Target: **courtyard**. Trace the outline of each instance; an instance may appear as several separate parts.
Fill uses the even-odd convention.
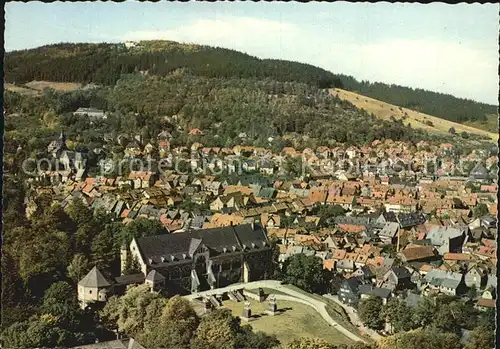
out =
[[[278,313],[272,317],[266,313],[268,306],[267,300],[261,303],[253,299],[249,299],[252,318],[247,322],[252,326],[255,331],[261,331],[266,333],[275,335],[283,343],[287,343],[295,339],[303,337],[316,337],[321,338],[333,344],[348,344],[353,343],[353,341],[331,326],[311,307],[301,303],[289,301],[277,301]],[[243,312],[244,302],[236,302],[229,300],[225,300],[222,305],[231,310],[234,316],[241,316]]]

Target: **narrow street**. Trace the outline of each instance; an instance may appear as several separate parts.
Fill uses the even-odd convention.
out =
[[[348,315],[352,323],[360,329],[364,333],[368,335],[373,339],[377,341],[383,337],[377,333],[377,332],[364,326],[358,316],[357,313],[353,307],[347,305],[342,303],[338,298],[338,296],[329,294],[324,294],[323,296],[334,301],[341,306],[342,306]]]

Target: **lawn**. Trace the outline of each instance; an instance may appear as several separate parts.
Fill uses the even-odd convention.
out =
[[[264,302],[260,303],[254,300],[249,300],[251,307],[253,317],[248,323],[252,326],[255,331],[262,331],[268,334],[274,334],[283,343],[287,343],[295,339],[303,337],[316,337],[321,338],[333,344],[352,344],[352,341],[334,328],[328,325],[318,313],[312,308],[304,304],[287,301],[277,301],[278,310],[280,313],[274,316],[270,316],[265,313],[268,306],[268,302]],[[231,310],[234,316],[241,316],[244,303],[227,300],[222,304]]]

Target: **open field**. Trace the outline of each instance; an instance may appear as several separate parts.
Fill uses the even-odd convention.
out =
[[[352,92],[336,88],[329,89],[329,93],[342,99],[350,102],[358,108],[366,110],[369,113],[373,113],[377,118],[389,120],[392,115],[396,119],[404,119],[405,124],[410,123],[412,128],[418,128],[426,130],[430,132],[439,133],[448,133],[449,128],[453,127],[457,133],[466,132],[488,137],[496,142],[498,138],[498,134],[473,127],[453,122],[405,108],[402,108],[368,97]],[[405,119],[405,112],[407,115]]]
[[[268,305],[267,301],[260,303],[254,300],[249,300],[253,317],[249,322],[255,331],[262,331],[268,334],[274,334],[283,343],[287,343],[295,339],[303,337],[316,337],[321,338],[333,344],[352,344],[352,341],[334,328],[328,325],[315,310],[307,305],[295,302],[277,300],[278,310],[282,312],[274,316],[270,316],[265,313]],[[235,302],[228,300],[223,302],[223,306],[231,310],[234,316],[242,316],[243,306],[243,302]]]
[[[36,96],[40,94],[39,91],[36,90],[23,87],[8,83],[5,83],[4,86],[5,90],[18,93],[22,95]]]
[[[48,87],[60,92],[66,92],[74,90],[82,87],[82,84],[78,83],[69,83],[41,81],[32,81],[30,82],[25,84],[25,86],[34,90],[42,91],[44,88]]]

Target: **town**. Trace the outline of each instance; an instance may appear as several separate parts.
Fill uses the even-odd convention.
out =
[[[91,349],[489,349],[495,346],[497,288],[498,190],[498,118],[497,17],[492,4],[401,5],[388,3],[311,2],[306,5],[244,2],[179,2],[128,2],[119,3],[11,2],[6,4],[3,107],[4,132],[3,147],[0,349],[56,348]]]
[[[94,302],[104,303],[112,293],[123,294],[126,285],[145,284],[167,296],[197,293],[272,278],[273,248],[278,252],[279,266],[296,254],[320,258],[324,270],[339,277],[333,298],[351,315],[361,301],[371,296],[380,297],[385,305],[392,298],[400,298],[414,307],[421,298],[442,294],[469,298],[479,310],[494,308],[496,287],[497,183],[493,172],[497,157],[474,149],[459,165],[468,167],[468,173],[459,173],[453,158],[453,144],[434,146],[422,141],[415,148],[403,142],[375,141],[368,147],[321,147],[301,151],[286,146],[278,155],[267,149],[249,146],[236,146],[232,148],[207,148],[197,141],[189,146],[170,148],[171,136],[168,131],[160,131],[155,144],[144,144],[133,138],[125,148],[125,155],[129,162],[149,160],[147,171],[131,170],[124,176],[87,176],[84,157],[67,149],[63,133],[49,145],[49,152],[62,163],[61,170],[40,171],[29,180],[32,194],[26,198],[28,216],[36,210],[36,195],[48,195],[63,208],[77,201],[93,212],[103,211],[126,225],[138,220],[158,221],[168,233],[135,239],[127,246],[121,247],[121,274],[108,281],[96,266],[79,282],[78,297],[83,308]],[[125,274],[131,258],[139,267],[135,274]],[[204,298],[211,307],[223,304],[213,298]],[[380,334],[391,333],[391,323],[387,321]],[[161,160],[168,165],[161,171],[153,169]],[[187,165],[182,173],[175,165],[181,160]],[[376,338],[380,335],[358,324]],[[155,148],[160,150],[156,159],[151,156]],[[202,130],[194,129],[189,134],[202,134]],[[103,160],[100,165],[114,166]]]

